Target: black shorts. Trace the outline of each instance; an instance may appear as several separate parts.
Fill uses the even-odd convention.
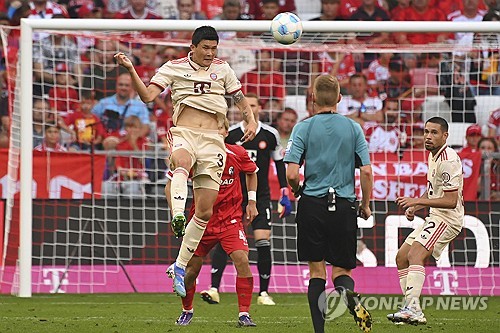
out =
[[[267,200],[263,200],[261,201],[257,200],[257,206],[258,214],[255,218],[251,223],[253,230],[271,230],[272,213],[272,209],[271,202]]]
[[[351,202],[346,199],[336,197],[336,211],[328,211],[328,205],[327,196],[320,198],[302,195],[298,203],[296,219],[297,225],[297,244],[299,260],[317,262],[324,260],[335,266],[347,269],[352,269],[356,267],[357,225],[357,211],[355,202]]]

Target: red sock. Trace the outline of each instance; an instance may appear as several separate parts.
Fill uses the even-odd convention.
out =
[[[182,298],[183,310],[192,310],[193,308],[193,301],[195,293],[196,287],[196,283],[194,283],[194,285],[190,288],[186,290],[186,296]]]
[[[236,277],[236,290],[238,298],[239,312],[249,312],[250,307],[252,298],[253,286],[253,277]]]

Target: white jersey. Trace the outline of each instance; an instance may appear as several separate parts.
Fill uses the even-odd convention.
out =
[[[342,98],[337,107],[337,112],[340,114],[345,116],[354,115],[360,116],[360,113],[366,112],[368,114],[375,114],[383,109],[383,101],[378,97],[366,97],[363,102],[356,100],[350,96],[346,96]]]
[[[436,217],[455,229],[462,229],[464,218],[464,210],[462,193],[463,191],[463,173],[461,160],[455,150],[444,145],[435,156],[429,155],[428,161],[427,190],[429,199],[439,198],[443,197],[445,192],[458,191],[458,198],[456,207],[451,209],[437,208],[430,208],[430,218]]]
[[[210,67],[202,67],[192,61],[190,52],[187,57],[170,61],[161,66],[150,82],[163,90],[169,86],[171,87],[171,95],[174,109],[173,122],[176,126],[177,120],[185,105],[214,114],[225,117],[228,109],[227,103],[225,99],[225,94],[233,94],[241,89],[241,84],[228,63],[215,57]]]

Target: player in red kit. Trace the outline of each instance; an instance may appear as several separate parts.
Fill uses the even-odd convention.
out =
[[[186,274],[184,279],[186,290],[186,296],[182,298],[183,310],[176,322],[177,325],[184,326],[189,325],[193,317],[193,302],[196,286],[196,280],[202,267],[203,259],[216,244],[220,243],[225,252],[229,254],[237,271],[236,288],[238,299],[239,314],[238,326],[256,326],[249,314],[249,310],[251,302],[253,289],[253,279],[248,260],[248,245],[242,220],[243,214],[241,207],[243,199],[240,178],[240,172],[245,173],[249,200],[246,209],[246,222],[251,222],[258,213],[256,206],[257,174],[258,168],[248,155],[245,149],[241,146],[225,144],[227,155],[225,166],[222,176],[218,196],[213,208],[213,214],[208,223],[202,238],[186,268]],[[165,189],[167,195],[170,195],[170,182],[168,182]],[[225,125],[224,136],[227,136],[228,123],[226,118]],[[193,202],[190,215],[193,215],[195,207]],[[167,178],[172,176],[168,173]]]

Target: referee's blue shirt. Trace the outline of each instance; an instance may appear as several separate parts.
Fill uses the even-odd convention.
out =
[[[355,185],[355,164],[356,158],[361,166],[371,164],[366,140],[360,125],[348,117],[334,113],[320,113],[299,123],[294,127],[286,149],[284,161],[288,163],[305,164],[305,188],[303,193],[309,196],[320,197],[327,195],[330,187],[335,188],[337,196],[355,201],[356,197],[354,189]],[[310,130],[309,127],[314,118],[315,120]]]

